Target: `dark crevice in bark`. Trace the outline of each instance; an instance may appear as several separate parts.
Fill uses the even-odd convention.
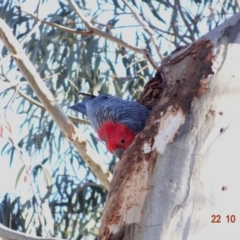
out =
[[[161,66],[157,71],[154,77],[145,85],[144,90],[141,95],[139,101],[139,102],[147,107],[151,110],[154,105],[161,95],[161,94],[163,91],[163,80],[161,76]]]

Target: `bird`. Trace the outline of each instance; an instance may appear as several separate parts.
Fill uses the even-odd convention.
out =
[[[147,107],[137,102],[125,100],[116,96],[108,95],[110,94],[101,93],[97,96],[89,94],[82,94],[88,96],[81,102],[77,103],[69,108],[87,116],[91,124],[101,140],[105,142],[108,150],[117,157],[121,158],[122,153],[129,147],[135,138],[136,134],[140,132],[145,127],[146,121],[149,115],[150,111]]]

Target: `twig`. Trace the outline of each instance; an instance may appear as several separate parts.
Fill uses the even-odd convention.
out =
[[[183,13],[181,5],[179,0],[175,0],[175,4],[176,4],[181,17],[188,30],[188,31],[190,34],[190,38],[193,42],[195,40],[194,38],[194,34],[193,30],[192,30],[190,25],[186,18],[185,17],[184,13]]]
[[[46,110],[46,108],[39,102],[30,97],[21,91],[18,87],[18,85],[12,85],[8,88],[12,89],[16,89],[15,90],[17,89],[16,94],[17,93],[32,104],[44,110]],[[80,119],[79,118],[68,115],[67,115],[69,118],[70,119],[74,122],[86,125],[90,125],[91,127],[91,124],[88,120]],[[10,81],[6,79],[7,82],[11,82]]]
[[[127,69],[140,62],[145,61],[145,59],[140,59],[138,60],[137,60],[126,67]]]
[[[34,15],[35,14],[30,13],[24,9],[20,6],[18,6],[19,11],[23,12],[32,18],[38,20],[36,21],[40,21],[40,22],[48,25],[54,27],[58,28],[60,30],[67,32],[78,34],[80,34],[84,36],[93,35],[91,31],[83,31],[75,30],[67,27],[61,26],[63,25],[58,24],[43,20]]]
[[[30,86],[36,94],[39,99],[66,137],[71,141],[78,151],[82,158],[90,168],[104,186],[109,190],[112,175],[109,171],[104,165],[95,153],[90,147],[86,140],[82,138],[77,129],[70,120],[64,113],[55,100],[52,94],[46,86],[39,75],[31,62],[24,52],[21,46],[6,23],[0,18],[0,38],[3,42],[5,46],[13,57],[15,61],[17,66],[20,70],[25,78],[28,82]]]
[[[24,93],[22,91],[18,90],[17,93],[32,104],[44,110],[46,110],[46,108],[39,102],[28,96]],[[78,123],[86,125],[91,125],[91,123],[87,120],[81,119],[68,115],[66,116],[70,117],[68,118],[77,123]],[[17,87],[18,86],[15,85],[11,86],[11,88],[16,89]]]
[[[127,7],[128,7],[135,18],[143,28],[149,35],[151,39],[157,53],[160,59],[163,60],[163,56],[161,54],[157,45],[157,41],[154,35],[154,33],[152,29],[147,25],[149,24],[146,24],[144,20],[142,20],[139,14],[135,11],[134,10],[127,1],[123,0],[122,0]]]
[[[169,30],[172,27],[172,30],[174,34],[174,40],[175,38],[174,43],[175,41],[174,45],[175,43],[176,45],[176,38],[179,38],[183,43],[188,44],[190,44],[183,38],[185,37],[181,36],[176,26],[178,25],[176,25],[177,21],[177,13],[178,13],[177,9],[178,9],[176,5],[174,5],[173,11],[171,19],[171,24],[170,24],[171,26],[169,26]]]
[[[25,94],[21,91],[17,92],[25,99],[29,101],[31,103],[43,109],[43,110],[47,110],[46,109],[41,103],[37,101],[32,98],[31,98]],[[91,125],[89,121],[82,119],[81,119],[68,115],[69,119],[70,119],[75,122],[86,125]]]
[[[59,71],[58,73],[52,74],[51,76],[47,76],[41,79],[44,81],[50,78],[53,78],[55,76],[59,76],[60,75]]]
[[[160,66],[158,64],[152,57],[146,49],[142,49],[134,46],[114,36],[95,27],[92,23],[88,21],[81,11],[77,5],[74,0],[68,0],[71,5],[83,22],[88,29],[92,34],[92,35],[96,35],[104,38],[116,43],[133,51],[140,54],[144,55],[153,67],[155,69],[156,69]]]
[[[97,97],[91,94],[86,93],[79,91],[78,90],[78,94],[83,96],[90,97]]]

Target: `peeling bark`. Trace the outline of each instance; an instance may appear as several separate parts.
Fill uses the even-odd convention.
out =
[[[167,239],[200,239],[236,239],[240,234],[240,211],[239,205],[240,199],[240,175],[238,171],[240,153],[239,149],[240,135],[240,73],[239,68],[240,44],[240,14],[236,14],[219,27],[204,36],[197,41],[173,53],[164,60],[155,77],[146,86],[140,101],[152,110],[144,130],[138,134],[134,142],[125,152],[116,166],[103,216],[99,239],[103,240],[116,239],[126,240]],[[233,215],[239,220],[232,223],[227,219],[227,215]],[[216,215],[220,215],[221,223],[212,223]]]

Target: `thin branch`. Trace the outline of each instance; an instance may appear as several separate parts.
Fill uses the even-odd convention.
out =
[[[183,13],[181,5],[179,0],[176,0],[175,3],[176,4],[178,8],[178,12],[179,12],[182,19],[187,28],[189,33],[190,33],[190,38],[193,42],[195,40],[194,37],[194,33],[188,21],[185,17],[184,13]]]
[[[64,113],[55,100],[52,94],[46,86],[39,75],[31,62],[24,52],[20,44],[17,40],[8,26],[1,18],[0,20],[0,38],[3,42],[5,46],[13,57],[15,61],[17,66],[20,70],[25,78],[28,82],[30,86],[36,94],[39,99],[66,137],[71,141],[78,151],[82,158],[90,168],[103,185],[109,190],[112,175],[96,154],[90,147],[86,140],[82,138],[78,130]]]
[[[144,17],[143,15],[143,19],[149,24],[150,28],[152,28],[164,34],[170,35],[173,36],[175,35],[169,31],[166,31],[157,27],[151,23],[147,21]]]
[[[62,25],[46,21],[39,18],[33,14],[28,12],[28,11],[24,9],[20,6],[16,7],[22,12],[26,14],[32,18],[38,20],[36,21],[40,21],[40,22],[48,25],[59,29],[60,30],[67,32],[73,33],[76,34],[80,34],[84,36],[86,36],[93,35],[91,31],[82,31],[76,30],[66,27],[62,26]]]
[[[39,102],[28,96],[24,93],[22,91],[18,91],[19,95],[23,97],[25,99],[29,101],[30,103],[35,105],[44,110],[46,110],[46,108]],[[75,122],[78,123],[86,125],[91,125],[89,121],[82,119],[81,119],[68,115],[69,119],[70,119]]]
[[[177,9],[178,9],[177,6],[174,5],[171,19],[171,23],[169,27],[170,30],[171,28],[174,34],[174,45],[176,45],[176,41],[178,37],[183,43],[188,44],[189,44],[184,38],[184,37],[180,35],[178,30],[180,29],[177,26],[177,12],[178,14]]]
[[[155,61],[146,49],[142,49],[134,46],[114,36],[109,33],[103,31],[95,27],[92,23],[88,21],[84,15],[82,13],[80,9],[77,5],[74,0],[68,0],[69,2],[72,6],[75,11],[81,19],[85,25],[92,34],[92,35],[96,35],[104,38],[116,43],[133,51],[140,54],[144,55],[153,67],[155,69],[157,69],[159,66],[157,62]]]
[[[18,85],[19,84],[15,85],[16,84],[12,85],[8,88],[16,90],[17,88],[17,93],[32,104],[44,110],[46,110],[46,108],[39,102],[30,97],[24,93],[19,89],[18,90]],[[70,119],[74,122],[86,125],[90,125],[91,127],[91,123],[87,120],[83,119],[79,119],[79,118],[68,115],[67,115],[69,118]],[[11,81],[6,78],[2,81],[5,81],[11,83]],[[41,79],[44,80],[48,78],[50,77],[45,77],[47,78]]]
[[[9,240],[60,240],[62,239],[53,238],[37,237],[35,237],[31,235],[26,235],[28,234],[18,232],[10,229],[1,224],[0,225],[0,235],[2,239]]]
[[[134,12],[134,10],[127,1],[123,0],[122,0],[127,7],[128,7],[135,18],[143,28],[148,34],[150,37],[152,41],[154,47],[160,59],[163,60],[163,57],[160,52],[158,47],[156,38],[155,37],[154,32],[146,23],[140,16],[135,10]]]
[[[86,97],[97,97],[91,94],[86,93],[84,92],[78,91],[78,94]]]
[[[134,61],[134,62],[127,66],[127,69],[131,67],[140,62],[145,61],[145,59],[141,59]]]

